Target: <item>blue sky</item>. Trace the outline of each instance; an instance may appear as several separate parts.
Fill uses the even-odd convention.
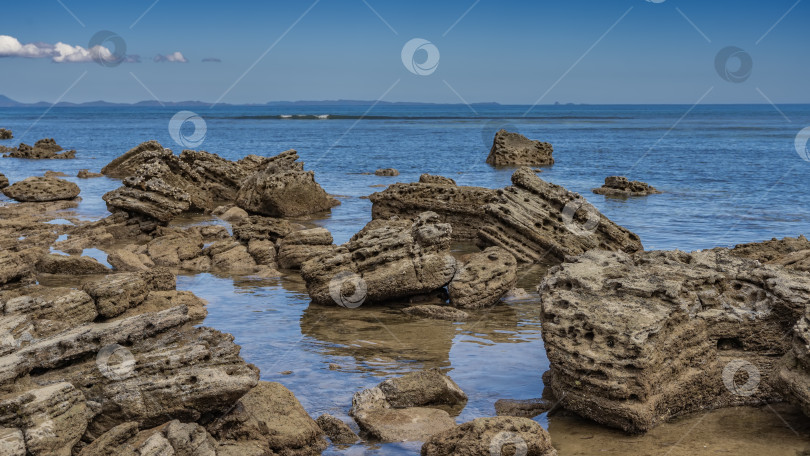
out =
[[[81,101],[100,100],[128,102],[157,98],[163,101],[197,100],[236,103],[263,103],[270,100],[379,99],[391,101],[536,103],[676,103],[693,104],[712,88],[702,103],[766,103],[765,96],[777,103],[810,103],[808,44],[810,40],[810,1],[782,0],[759,1],[635,0],[498,1],[494,0],[402,1],[369,0],[227,1],[136,0],[124,2],[64,0],[33,0],[4,3],[0,24],[0,35],[46,47],[60,42],[88,49],[91,37],[101,30],[110,30],[125,40],[128,54],[140,56],[140,63],[125,63],[110,68],[93,62],[55,63],[53,57],[31,58],[10,56],[0,58],[0,93],[20,101]],[[432,42],[440,52],[439,64],[431,75],[409,73],[400,56],[404,44],[415,37]],[[726,46],[736,46],[751,56],[753,67],[745,82],[735,83],[721,79],[715,67],[715,56]],[[155,57],[179,54],[187,62],[154,61]],[[733,72],[740,62],[733,59],[728,66]]]

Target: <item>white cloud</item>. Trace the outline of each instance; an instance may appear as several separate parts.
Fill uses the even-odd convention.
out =
[[[0,57],[14,57],[37,58],[51,57],[53,53],[53,46],[45,44],[37,44],[31,43],[23,45],[16,38],[6,35],[0,35]]]
[[[159,54],[154,57],[154,62],[170,62],[187,63],[188,61],[181,52],[177,51],[170,54],[164,55]]]
[[[14,37],[6,35],[0,35],[0,57],[45,58],[49,58],[56,63],[81,63],[97,61],[115,61],[118,57],[109,48],[99,45],[94,46],[89,49],[81,46],[75,46],[61,42],[55,44],[43,43],[33,43],[23,44]],[[128,55],[123,58],[123,62],[138,63],[141,59],[136,55]]]

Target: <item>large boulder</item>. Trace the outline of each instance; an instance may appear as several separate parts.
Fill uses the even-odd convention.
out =
[[[495,166],[511,166],[518,165],[539,166],[550,165],[555,162],[552,156],[553,148],[549,143],[531,140],[518,133],[510,132],[502,129],[496,133],[490,153],[485,162]]]
[[[314,171],[303,172],[303,163],[297,162],[298,158],[297,151],[289,150],[270,160],[258,171],[244,181],[237,195],[236,204],[249,212],[275,217],[300,216],[325,211],[339,204],[336,199],[328,195],[314,179]]]
[[[433,435],[422,447],[421,456],[479,456],[502,455],[544,456],[556,456],[557,452],[552,446],[549,434],[537,423],[527,418],[509,417],[494,417],[490,418],[479,418]]]
[[[135,158],[155,155],[152,159],[138,166],[131,175],[123,180],[123,186],[102,196],[110,211],[121,210],[131,213],[142,214],[166,223],[181,212],[210,210],[213,205],[211,195],[205,188],[202,178],[170,151],[165,150],[161,153],[153,152]]]
[[[99,315],[106,318],[111,318],[120,315],[129,309],[140,305],[151,291],[162,291],[175,290],[175,278],[166,268],[157,268],[146,271],[114,274],[95,280],[86,282],[82,287],[85,292],[94,299]]]
[[[483,208],[491,221],[478,232],[479,244],[483,246],[497,245],[509,251],[518,261],[555,264],[561,262],[568,256],[574,256],[593,249],[633,252],[642,250],[642,245],[637,235],[611,221],[577,193],[571,192],[560,186],[543,181],[530,168],[522,167],[512,175],[512,185],[498,192],[498,198]]]
[[[678,251],[624,252],[591,251],[551,269],[539,287],[544,341],[551,369],[550,387],[563,406],[595,421],[630,432],[643,432],[670,418],[699,410],[728,406],[761,404],[782,399],[774,387],[780,357],[791,349],[790,339],[785,337],[810,303],[810,278],[805,274],[738,257],[725,250],[686,253]]]
[[[455,259],[450,255],[451,226],[440,222],[436,213],[425,212],[412,221],[373,221],[346,243],[313,258],[303,264],[301,270],[310,296],[316,304],[337,304],[355,308],[364,302],[380,302],[429,292],[445,286],[450,282],[456,271]]]
[[[511,176],[513,185],[500,190],[442,184],[425,183],[393,184],[383,191],[370,195],[373,219],[385,219],[395,216],[411,219],[425,210],[437,213],[441,221],[453,225],[453,241],[476,242],[480,247],[499,246],[511,253],[519,262],[557,264],[567,256],[580,254],[590,249],[620,250],[630,252],[641,250],[642,246],[637,235],[615,224],[579,195],[559,186],[543,181],[530,168],[522,167]]]
[[[442,222],[451,224],[453,228],[452,233],[453,240],[471,242],[477,239],[478,231],[488,222],[483,206],[494,201],[497,196],[497,190],[478,187],[457,186],[444,183],[438,183],[430,179],[419,183],[396,183],[381,192],[374,193],[368,197],[372,203],[372,218],[377,219],[388,219],[394,216],[412,218],[426,211],[432,211],[439,215]]]
[[[279,453],[283,451],[296,452],[300,454],[319,454],[326,446],[323,433],[316,422],[309,416],[293,394],[280,383],[268,382],[261,382],[240,399],[228,413],[208,426],[209,431],[218,439],[224,441],[260,441],[264,447]]]
[[[250,156],[236,162],[225,159],[216,154],[204,151],[184,150],[180,155],[180,160],[188,164],[192,170],[206,182],[207,188],[214,200],[225,201],[234,201],[242,182],[248,177],[257,171],[269,159],[256,156]]]
[[[152,140],[140,144],[113,160],[101,169],[101,173],[109,177],[119,178],[123,179],[134,174],[138,167],[155,159],[161,159],[172,152],[166,151],[159,142]]]
[[[514,288],[517,280],[517,262],[512,254],[499,247],[490,247],[481,252],[471,255],[467,261],[462,265],[448,286],[448,291],[451,304],[457,307],[468,309],[486,307],[493,305],[499,301],[501,297]]]
[[[80,193],[80,189],[75,183],[61,179],[52,177],[30,177],[2,189],[2,192],[7,196],[21,202],[41,202],[63,200],[69,200],[77,197]]]
[[[623,197],[644,196],[661,193],[661,192],[645,182],[637,181],[629,181],[626,177],[620,176],[611,176],[606,178],[603,186],[592,190],[594,194],[599,194],[611,197]]]

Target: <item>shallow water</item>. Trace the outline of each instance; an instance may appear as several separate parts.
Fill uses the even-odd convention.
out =
[[[790,124],[769,106],[700,106],[670,131],[689,106],[587,106],[539,107],[529,119],[520,117],[526,107],[476,107],[481,117],[471,116],[467,107],[378,107],[371,113],[385,118],[357,120],[366,107],[246,108],[223,107],[199,112],[207,121],[208,133],[202,148],[234,160],[250,153],[269,155],[294,147],[324,188],[343,202],[329,214],[301,221],[329,228],[338,243],[344,242],[370,219],[371,202],[361,198],[390,183],[416,181],[422,172],[446,175],[461,184],[495,188],[507,185],[513,169],[493,169],[484,163],[494,131],[503,126],[554,144],[556,165],[544,168],[540,177],[581,193],[614,221],[638,233],[646,248],[691,250],[807,233],[810,207],[806,204],[810,183],[805,176],[810,167],[794,150],[794,135],[810,121],[810,105],[783,106]],[[470,397],[457,422],[493,415],[495,400],[537,398],[543,391],[541,376],[548,368],[540,332],[538,307],[534,299],[505,303],[489,310],[474,312],[470,322],[456,323],[407,317],[398,311],[405,303],[350,309],[310,305],[301,276],[292,272],[276,280],[202,274],[178,277],[178,289],[190,290],[210,303],[204,324],[234,335],[245,359],[260,367],[263,379],[285,383],[314,417],[327,412],[347,420],[352,394],[392,376],[429,366],[446,370]],[[772,408],[739,408],[694,415],[661,426],[644,436],[626,436],[574,417],[541,415],[535,419],[549,430],[560,455],[733,454],[797,454],[810,448],[807,420],[791,408],[780,405]],[[0,171],[14,181],[52,169],[74,176],[81,167],[95,171],[142,140],[155,139],[179,152],[166,129],[175,109],[89,108],[56,108],[29,129],[43,111],[27,108],[0,110],[0,127],[12,128],[17,138],[0,144],[32,143],[42,137],[53,137],[64,147],[78,149],[77,160],[0,159]],[[609,199],[589,192],[611,173],[649,182],[666,193],[645,198]],[[121,185],[115,178],[69,179],[80,185],[83,198],[76,211],[80,219],[95,219],[107,215],[100,195]],[[326,454],[414,454],[419,443],[330,448]],[[532,292],[545,271],[538,267],[522,269],[518,286]],[[282,114],[327,114],[343,114],[351,118],[299,120],[277,118]],[[361,174],[393,166],[402,173],[395,178]],[[176,224],[218,223],[207,217],[177,219]],[[102,260],[100,252],[84,252]]]

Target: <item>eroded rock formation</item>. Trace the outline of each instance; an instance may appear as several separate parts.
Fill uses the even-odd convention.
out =
[[[686,253],[656,251],[631,254],[620,252],[591,251],[551,269],[539,287],[542,309],[543,337],[551,367],[550,386],[564,407],[599,422],[631,432],[642,432],[669,418],[702,409],[777,401],[782,397],[774,386],[780,357],[791,349],[790,338],[785,337],[810,303],[810,278],[805,274],[741,258],[725,250]]]
[[[527,418],[509,417],[494,417],[490,418],[479,418],[433,435],[422,447],[421,456],[480,455],[504,455],[508,454],[530,456],[556,456],[557,452],[552,446],[548,433],[537,423]]]
[[[276,217],[284,217],[305,215],[325,211],[339,204],[337,200],[327,194],[315,180],[313,171],[303,171],[303,163],[297,161],[298,157],[296,150],[289,150],[270,160],[258,171],[244,181],[239,190],[236,200],[236,204],[249,212]]]
[[[415,221],[372,221],[347,243],[312,258],[302,265],[301,272],[313,302],[320,304],[337,304],[350,307],[430,292],[448,284],[456,272],[456,261],[450,254],[451,225],[440,223],[437,214],[428,212],[416,217]]]
[[[496,166],[513,166],[518,165],[539,166],[550,165],[555,162],[552,156],[553,148],[549,143],[531,140],[520,134],[504,130],[500,130],[495,135],[490,153],[486,160],[488,164]]]
[[[3,193],[7,196],[21,202],[42,202],[73,199],[79,195],[80,191],[79,187],[74,183],[61,179],[53,177],[30,177],[2,189]]]
[[[502,296],[513,288],[517,280],[517,262],[512,254],[499,247],[490,247],[481,252],[472,254],[459,268],[455,276],[448,286],[449,297],[452,305],[460,308],[471,309],[491,306],[498,302]]]
[[[33,159],[71,159],[75,158],[76,150],[70,150],[62,152],[63,148],[57,144],[53,138],[46,138],[37,141],[33,146],[24,143],[20,143],[16,149],[3,146],[0,146],[0,153],[4,153],[5,158],[6,157]]]

